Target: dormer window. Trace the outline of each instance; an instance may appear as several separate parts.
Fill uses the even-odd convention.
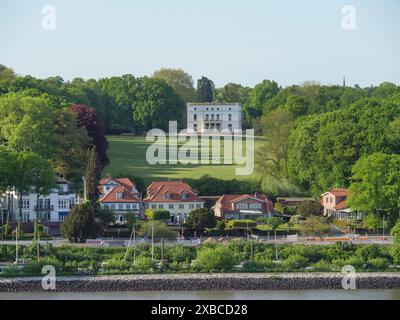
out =
[[[117,197],[118,199],[122,199],[123,197],[123,193],[119,192],[118,194],[117,192]]]
[[[185,193],[181,193],[180,196],[181,200],[182,198],[183,200],[187,198],[187,194]]]
[[[170,193],[166,193],[165,195],[165,199],[171,199],[171,194]]]

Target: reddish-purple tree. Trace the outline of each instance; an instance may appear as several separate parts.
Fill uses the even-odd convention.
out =
[[[86,127],[88,134],[91,140],[91,144],[87,146],[89,148],[94,146],[96,149],[98,159],[101,171],[109,162],[108,155],[107,157],[108,142],[106,138],[106,131],[105,124],[102,118],[100,117],[95,109],[85,105],[74,104],[70,106],[69,111],[74,113],[77,117],[79,127],[84,126]]]

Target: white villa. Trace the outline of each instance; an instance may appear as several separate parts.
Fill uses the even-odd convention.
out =
[[[240,104],[236,103],[187,103],[187,130],[197,132],[195,133],[208,134],[219,133],[223,131],[227,133],[237,130],[242,130],[242,113]]]
[[[23,222],[33,222],[36,215],[36,207],[38,204],[39,210],[39,222],[62,222],[69,213],[72,207],[80,201],[74,190],[71,183],[64,179],[57,177],[56,180],[57,187],[51,189],[50,193],[47,195],[39,195],[39,201],[37,204],[37,194],[33,191],[22,193],[22,218]],[[7,194],[2,194],[2,205],[4,210],[10,209],[10,216],[12,221],[18,221],[19,209],[19,193],[12,191]]]

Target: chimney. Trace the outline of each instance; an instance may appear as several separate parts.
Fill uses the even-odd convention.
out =
[[[259,199],[257,198],[259,198],[259,193],[257,192],[255,192],[255,198]]]

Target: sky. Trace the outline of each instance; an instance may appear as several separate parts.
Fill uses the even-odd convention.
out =
[[[132,74],[136,76],[151,75],[154,71],[163,67],[181,68],[193,76],[194,80],[206,76],[214,81],[217,87],[233,82],[248,86],[253,86],[265,79],[276,80],[282,87],[313,80],[325,84],[341,84],[344,76],[348,85],[371,86],[386,81],[400,84],[400,0],[178,0],[80,0],[0,0],[0,63],[12,68],[19,74],[44,78],[56,75],[68,80],[78,77],[89,79]],[[42,11],[44,5],[51,5],[55,10],[55,29],[44,29],[41,21],[47,17]],[[355,9],[355,29],[343,29],[343,19],[347,21],[347,14],[341,11],[348,4]]]

